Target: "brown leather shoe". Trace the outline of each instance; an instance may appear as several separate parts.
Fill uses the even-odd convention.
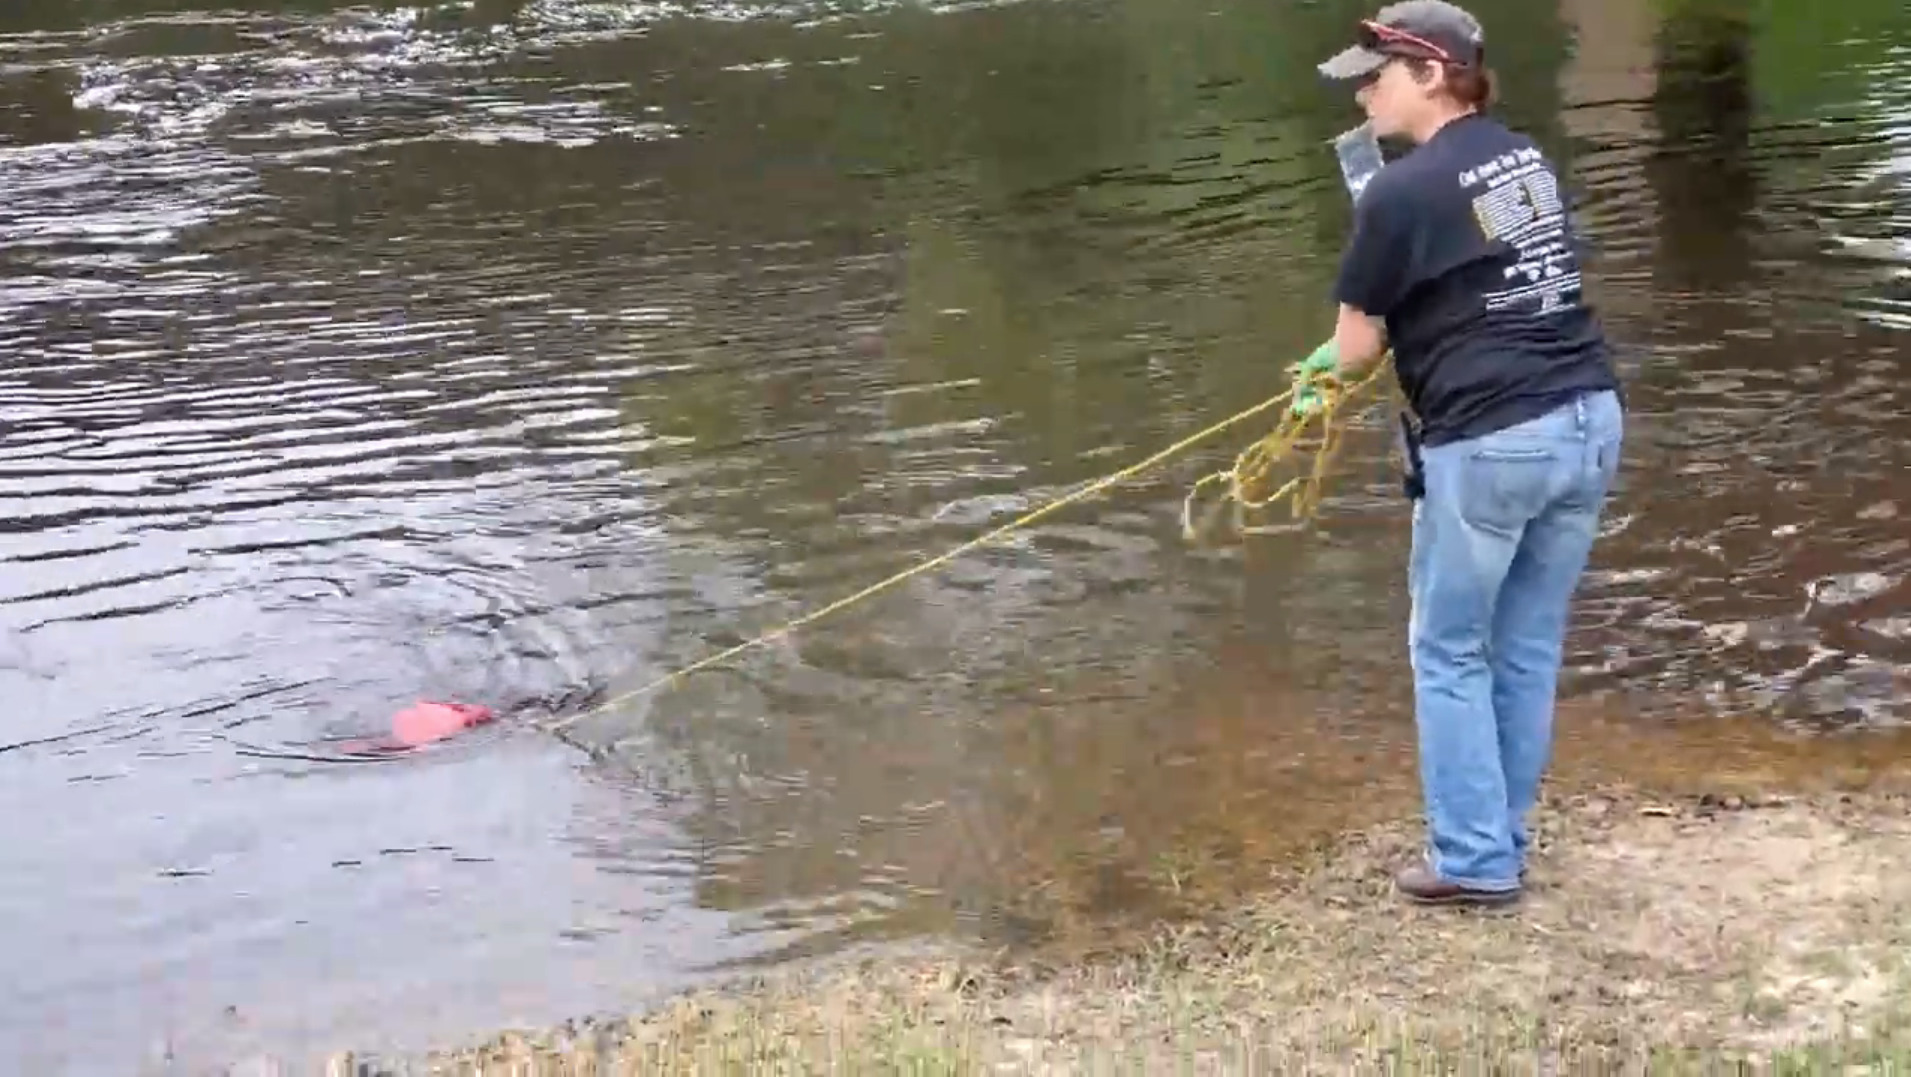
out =
[[[1416,865],[1398,872],[1395,877],[1395,888],[1410,902],[1428,905],[1464,905],[1497,906],[1517,902],[1523,894],[1519,888],[1507,891],[1485,891],[1465,887],[1443,880],[1425,865]]]

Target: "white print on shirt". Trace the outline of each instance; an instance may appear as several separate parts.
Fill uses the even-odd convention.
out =
[[[1565,213],[1558,194],[1557,180],[1536,149],[1528,148],[1506,153],[1460,174],[1459,181],[1464,189],[1486,188],[1472,199],[1474,214],[1486,239],[1504,241],[1516,249],[1518,261],[1504,271],[1508,287],[1484,295],[1487,310],[1522,308],[1537,314],[1550,314],[1576,305],[1582,281],[1568,235]]]

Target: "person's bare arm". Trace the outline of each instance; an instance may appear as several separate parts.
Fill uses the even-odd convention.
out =
[[[1335,353],[1337,357],[1337,374],[1343,381],[1358,378],[1371,369],[1386,353],[1387,346],[1384,320],[1364,313],[1356,307],[1344,303],[1340,305],[1334,337]]]

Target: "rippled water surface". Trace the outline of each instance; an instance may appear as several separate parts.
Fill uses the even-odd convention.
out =
[[[1267,864],[1289,836],[1346,821],[1412,780],[1403,646],[1405,527],[1381,408],[1360,418],[1319,528],[1217,552],[1184,545],[1177,516],[1185,487],[1258,430],[1245,427],[1194,456],[717,670],[587,717],[571,729],[597,759],[530,727],[539,709],[628,690],[931,555],[1282,388],[1284,365],[1327,333],[1327,283],[1348,216],[1327,140],[1355,119],[1310,73],[1357,13],[1350,4],[1050,0],[949,5],[487,0],[419,8],[312,0],[23,0],[0,10],[0,942],[0,1053],[22,1072],[92,1072],[454,1042],[502,1025],[633,1005],[727,964],[825,952],[853,940],[957,931],[1012,942],[1170,909],[1186,878]],[[1897,2],[1860,1],[1835,29],[1800,11],[1740,18],[1731,2],[1482,4],[1510,112],[1568,166],[1634,412],[1623,486],[1575,624],[1570,691],[1645,727],[1749,713],[1773,727],[1872,737],[1911,718],[1911,369],[1911,19]],[[507,719],[433,750],[378,763],[324,762],[325,742],[370,734],[418,698],[487,701]]]

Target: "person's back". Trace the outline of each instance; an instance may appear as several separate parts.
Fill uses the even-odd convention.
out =
[[[1340,315],[1328,353],[1346,377],[1390,351],[1414,421],[1406,422],[1414,501],[1409,638],[1431,854],[1395,877],[1402,894],[1421,902],[1498,902],[1521,893],[1528,842],[1524,822],[1550,755],[1553,708],[1569,604],[1592,547],[1623,439],[1623,407],[1601,330],[1583,301],[1576,245],[1551,164],[1532,142],[1482,113],[1492,94],[1478,21],[1444,0],[1403,0],[1361,25],[1359,42],[1321,65],[1323,75],[1358,83],[1357,95],[1378,135],[1407,135],[1417,148],[1377,172],[1358,196],[1354,233],[1334,287]]]
[[[1341,299],[1367,311],[1383,311],[1400,385],[1420,423],[1420,438],[1427,446],[1484,434],[1545,413],[1579,393],[1618,388],[1598,319],[1582,301],[1578,254],[1552,165],[1530,139],[1477,112],[1445,123],[1427,142],[1381,169],[1362,195],[1359,230],[1337,282]]]

